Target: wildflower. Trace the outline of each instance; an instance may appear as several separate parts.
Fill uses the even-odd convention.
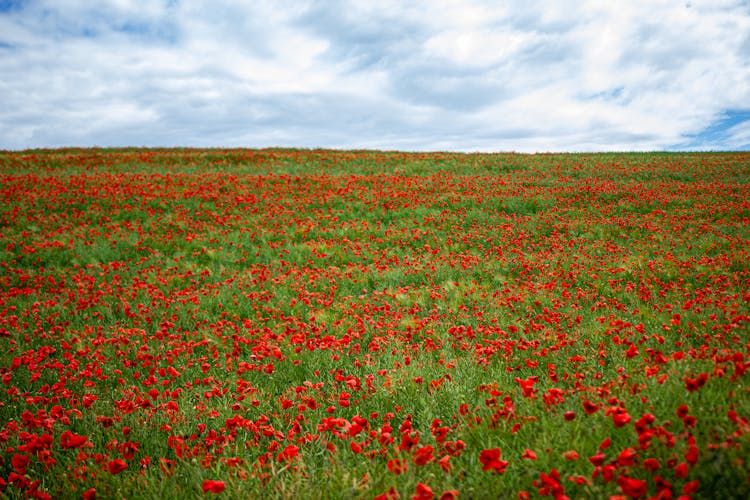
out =
[[[687,377],[685,378],[686,388],[687,392],[693,392],[701,388],[706,383],[708,379],[708,375],[706,373],[702,373],[697,376],[699,377],[691,378]]]
[[[625,476],[621,476],[617,481],[617,482],[624,494],[634,498],[638,498],[646,494],[648,485],[647,481],[633,478],[629,478]]]
[[[501,460],[501,451],[498,447],[493,449],[485,449],[480,454],[479,459],[482,464],[482,471],[490,471],[501,474],[505,473],[505,469],[509,464],[509,462]]]
[[[419,466],[422,466],[433,460],[433,447],[430,445],[419,447],[414,453],[413,458],[414,463]]]
[[[207,493],[209,492],[217,494],[224,491],[226,486],[224,481],[205,479],[202,485],[203,491]]]
[[[397,490],[392,486],[387,492],[377,496],[372,499],[374,500],[397,500],[401,498],[401,497]]]
[[[390,472],[396,475],[399,475],[403,473],[408,470],[408,466],[405,460],[396,458],[390,459],[387,463],[387,467]]]
[[[412,500],[431,500],[434,498],[434,494],[431,488],[427,485],[423,483],[419,482],[416,487],[416,493],[412,496]]]
[[[88,436],[78,435],[73,433],[67,430],[61,434],[60,439],[60,444],[63,449],[79,448],[85,445],[88,440]]]
[[[109,473],[114,475],[119,473],[123,471],[127,468],[127,464],[124,460],[120,459],[116,459],[108,462],[108,469]]]

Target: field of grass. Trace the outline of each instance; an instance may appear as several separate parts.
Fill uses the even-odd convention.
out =
[[[750,153],[525,155],[286,150],[70,150],[0,152],[0,495],[9,498],[442,498],[750,498]]]

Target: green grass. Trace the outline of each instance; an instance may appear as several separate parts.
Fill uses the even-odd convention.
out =
[[[747,387],[749,288],[747,203],[750,160],[747,154],[620,153],[561,155],[477,154],[302,150],[34,150],[0,154],[0,379],[0,477],[9,483],[2,494],[11,499],[42,492],[57,498],[78,498],[92,487],[100,498],[202,498],[204,480],[225,481],[224,498],[372,498],[393,488],[408,499],[422,482],[439,496],[457,489],[461,498],[517,498],[520,491],[540,497],[541,477],[556,471],[569,498],[602,498],[625,493],[617,478],[645,479],[649,496],[658,495],[656,475],[671,483],[674,497],[698,480],[694,498],[744,498],[748,496],[750,398]],[[503,475],[481,470],[480,453],[498,447],[508,464]],[[139,445],[125,471],[111,475],[106,464],[123,456],[123,441]],[[87,436],[90,446],[64,450],[60,437],[65,431]],[[588,460],[608,437],[612,443],[599,470]],[[635,422],[652,414],[651,439],[640,441]],[[401,447],[405,422],[420,436],[415,449]],[[421,446],[433,447],[433,459],[419,466],[414,451]],[[408,469],[398,476],[387,468],[390,459],[404,460]],[[680,472],[691,444],[698,449],[697,462]],[[300,454],[289,462],[278,455],[288,446],[297,446]],[[616,457],[629,448],[638,454],[632,463],[619,463]],[[617,408],[632,419],[618,428],[611,415]],[[687,391],[689,378],[708,377],[699,390]],[[12,457],[30,455],[22,475]],[[684,403],[690,416],[686,425],[676,413]],[[347,432],[361,416],[366,422],[358,433]],[[582,402],[594,402],[600,410],[588,415]],[[171,472],[160,468],[161,459],[175,461]],[[532,391],[524,394],[522,383],[535,377]],[[443,445],[464,443],[452,456]],[[445,437],[433,436],[433,427],[444,427]],[[187,446],[179,458],[175,439]],[[437,460],[449,455],[449,471]],[[521,458],[529,448],[538,459]]]

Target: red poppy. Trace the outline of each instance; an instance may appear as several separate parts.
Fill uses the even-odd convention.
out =
[[[465,443],[460,440],[455,441],[447,441],[444,446],[447,453],[452,456],[457,457],[461,455],[461,453],[465,448]]]
[[[681,419],[684,419],[689,413],[689,409],[687,405],[686,404],[682,404],[677,408],[676,412],[677,416]]]
[[[300,448],[295,445],[287,445],[277,456],[277,461],[279,462],[292,461],[296,459],[300,456]]]
[[[224,491],[226,486],[224,481],[205,479],[202,485],[203,492],[209,492],[217,494]]]
[[[14,454],[11,460],[11,464],[13,468],[18,474],[23,475],[26,473],[26,469],[29,463],[30,463],[30,459],[29,455],[23,454]]]
[[[486,449],[480,452],[479,460],[482,464],[482,471],[490,471],[501,474],[505,473],[505,469],[509,464],[509,462],[501,460],[501,451],[498,447],[493,449]]]
[[[421,482],[419,482],[416,487],[415,495],[412,495],[412,500],[431,500],[434,498],[434,494],[431,488],[427,485]]]
[[[688,467],[687,463],[683,462],[681,462],[674,468],[674,472],[675,476],[679,478],[683,478],[687,477],[688,473]]]
[[[660,491],[665,491],[671,494],[672,490],[672,483],[666,480],[657,474],[654,478],[654,481],[658,490]],[[671,498],[671,496],[669,497],[665,496],[664,498]]]
[[[563,498],[565,493],[564,488],[561,483],[559,471],[553,469],[548,473],[541,472],[539,480],[534,482],[534,485],[538,487],[539,494],[545,496],[549,495],[558,498]]]
[[[176,464],[174,460],[168,459],[164,457],[160,457],[159,461],[160,463],[160,470],[168,477],[174,473],[176,469]]]
[[[687,377],[685,378],[686,388],[688,392],[693,392],[701,388],[706,383],[708,379],[708,375],[706,373],[702,373],[697,376],[699,377],[691,378]]]
[[[406,461],[398,458],[388,460],[387,465],[388,470],[395,475],[399,475],[405,472],[408,468]]]
[[[647,494],[648,485],[647,481],[633,478],[629,478],[625,476],[621,476],[617,481],[617,482],[624,494],[634,498],[638,498]]]
[[[400,500],[401,496],[396,489],[392,486],[388,491],[382,494],[375,496],[372,500]]]
[[[631,417],[625,409],[621,407],[617,407],[613,408],[609,408],[605,413],[611,415],[612,420],[616,428],[621,428],[628,424],[631,420]]]
[[[692,466],[696,465],[699,458],[699,450],[695,445],[691,445],[688,449],[685,455],[686,462]]]
[[[637,456],[637,452],[631,448],[626,448],[622,450],[617,459],[617,464],[622,467],[631,466],[634,462]]]
[[[123,458],[127,460],[133,460],[137,451],[138,451],[140,447],[140,443],[128,441],[127,442],[121,443],[118,448]]]
[[[110,474],[118,474],[123,471],[128,467],[127,463],[121,459],[111,460],[108,464],[108,470]]]
[[[400,446],[400,449],[404,451],[410,451],[419,443],[420,437],[419,433],[415,431],[408,431],[403,434]]]
[[[643,468],[649,471],[654,471],[659,469],[660,468],[660,464],[658,460],[655,458],[652,457],[648,458],[643,461]]]
[[[422,466],[428,463],[433,460],[433,447],[430,445],[420,447],[414,452],[413,456],[413,460],[416,465]]]
[[[598,452],[598,453],[590,457],[589,456],[589,460],[593,465],[598,466],[602,465],[606,459],[606,455],[600,452]]]
[[[536,390],[534,386],[538,381],[538,376],[532,376],[524,380],[517,377],[516,376],[515,380],[518,384],[522,390],[523,396],[530,399],[535,397]]]
[[[60,439],[60,444],[62,448],[66,449],[75,448],[79,448],[85,445],[88,440],[87,436],[75,434],[67,430],[61,434]]]
[[[697,492],[699,490],[699,486],[700,484],[698,480],[694,480],[689,482],[688,482],[683,485],[682,494],[687,495]]]

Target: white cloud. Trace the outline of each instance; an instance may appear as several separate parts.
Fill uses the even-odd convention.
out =
[[[529,34],[501,31],[491,31],[487,29],[474,30],[467,29],[463,30],[452,30],[440,33],[428,39],[424,46],[427,54],[445,58],[451,63],[468,67],[488,65],[501,62],[509,57],[533,37]]]
[[[599,2],[515,0],[498,9],[496,2],[466,1],[373,2],[363,1],[252,2],[192,0],[136,1],[36,0],[0,13],[0,149],[73,145],[315,146],[423,149],[535,151],[657,149],[680,146],[700,147],[700,135],[729,111],[750,108],[750,6],[741,0]],[[747,148],[748,122],[736,124],[706,145]]]
[[[732,127],[728,130],[728,138],[723,146],[727,149],[738,149],[743,148],[747,149],[750,148],[750,120],[749,120]]]

